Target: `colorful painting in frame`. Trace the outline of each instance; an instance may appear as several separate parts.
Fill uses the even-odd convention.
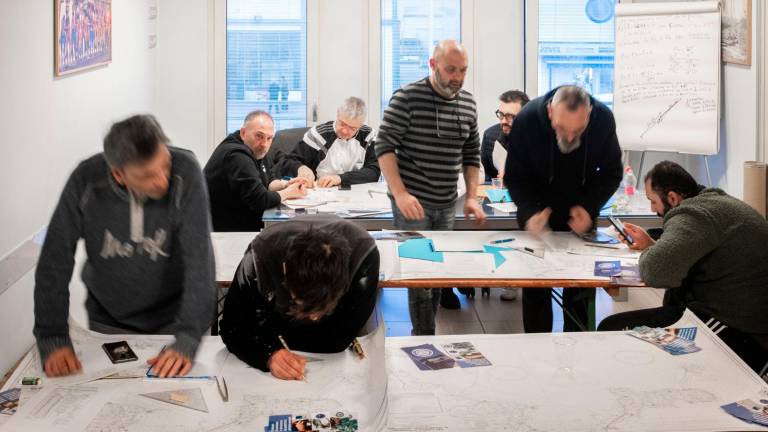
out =
[[[751,10],[752,0],[726,0],[722,2],[722,57],[724,62],[746,65],[751,65],[751,55],[752,21]]]
[[[55,42],[55,76],[60,76],[110,63],[112,58],[111,7],[112,0],[54,0],[55,8],[54,14],[55,26],[54,36]]]

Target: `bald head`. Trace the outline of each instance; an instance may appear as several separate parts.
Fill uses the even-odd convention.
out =
[[[444,98],[453,99],[458,93],[462,87],[468,67],[468,62],[466,50],[460,43],[454,40],[443,40],[436,45],[432,57],[429,62],[432,73],[430,77],[430,82],[437,93]]]
[[[439,60],[446,54],[451,54],[449,53],[457,54],[464,57],[466,59],[467,55],[466,50],[462,44],[455,40],[449,40],[443,40],[438,42],[433,51],[432,58]]]

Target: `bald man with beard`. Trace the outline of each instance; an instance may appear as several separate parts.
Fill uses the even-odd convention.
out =
[[[438,43],[429,62],[431,72],[430,76],[409,84],[395,91],[385,111],[375,147],[381,170],[388,183],[394,218],[394,225],[401,230],[453,230],[459,173],[463,172],[467,190],[464,205],[464,214],[480,223],[484,222],[485,216],[477,200],[480,160],[480,145],[477,122],[476,104],[472,95],[462,89],[468,66],[466,49],[455,40],[445,40]],[[409,307],[414,335],[430,335],[435,333],[435,315],[441,296],[440,289],[409,289]],[[459,308],[458,300],[452,292],[448,291],[454,299],[452,307]]]

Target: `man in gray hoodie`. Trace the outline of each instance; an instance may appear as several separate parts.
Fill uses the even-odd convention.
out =
[[[657,240],[652,239],[643,229],[631,224],[625,224],[627,235],[633,239],[630,248],[643,251],[638,263],[642,279],[649,286],[667,289],[662,307],[621,313],[608,317],[600,323],[598,330],[618,330],[643,325],[654,327],[664,327],[674,324],[688,307],[755,371],[765,374],[768,363],[768,262],[768,221],[748,205],[718,189],[700,187],[688,172],[674,162],[665,161],[658,164],[645,176],[645,190],[652,207],[663,219],[663,232]]]
[[[50,376],[68,375],[81,369],[70,338],[67,320],[69,312],[69,284],[74,264],[74,254],[78,240],[84,238],[87,260],[81,272],[88,293],[86,304],[91,330],[105,333],[175,334],[175,342],[157,356],[148,361],[159,376],[185,375],[190,369],[202,335],[211,323],[215,296],[214,265],[211,243],[207,193],[200,168],[191,152],[172,147],[155,118],[149,115],[137,115],[113,124],[104,141],[104,151],[81,162],[71,175],[65,186],[50,222],[35,274],[35,320],[34,331],[45,372]]]

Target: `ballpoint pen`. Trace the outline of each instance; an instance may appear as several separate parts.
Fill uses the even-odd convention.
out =
[[[226,381],[224,377],[222,377],[222,382],[220,383],[217,375],[216,377],[215,377],[219,393],[223,401],[224,402],[228,402],[228,389]]]
[[[288,352],[292,352],[290,348],[288,346],[285,340],[282,336],[283,335],[278,335],[278,338],[281,344]],[[305,374],[304,376],[303,374],[300,378],[301,380],[307,382]]]
[[[515,240],[514,236],[509,238],[507,238],[495,240],[488,242],[491,244],[497,244],[511,242]]]

